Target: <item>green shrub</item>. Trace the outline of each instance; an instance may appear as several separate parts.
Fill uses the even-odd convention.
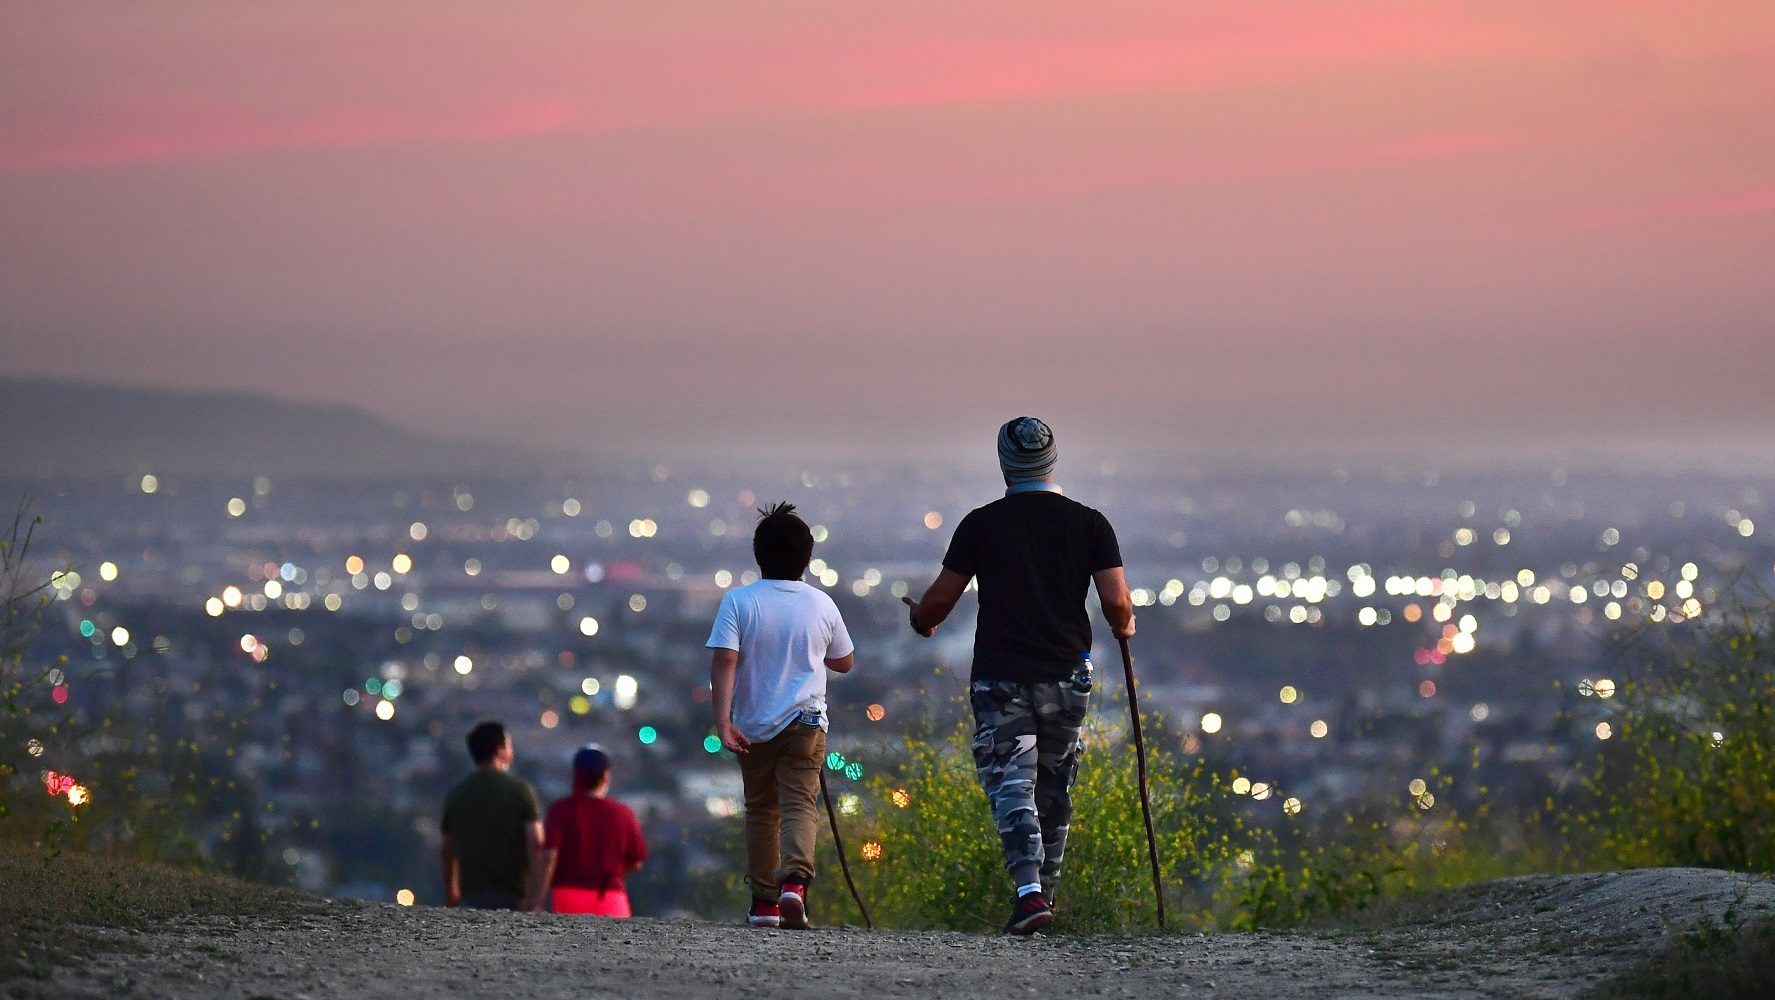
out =
[[[965,723],[942,740],[907,739],[899,773],[875,778],[867,788],[871,816],[863,843],[880,845],[879,859],[860,861],[860,883],[878,922],[891,926],[977,930],[997,926],[1012,892],[987,800],[976,780]],[[1069,931],[1133,931],[1155,925],[1151,876],[1132,751],[1126,744],[1107,741],[1101,731],[1089,731],[1074,792],[1075,810],[1068,841],[1065,870],[1056,898]],[[1236,862],[1242,824],[1207,807],[1217,785],[1202,763],[1184,766],[1166,752],[1152,751],[1148,759],[1155,821],[1171,916],[1178,922],[1198,927],[1208,919],[1199,894],[1189,888]]]
[[[1471,827],[1453,812],[1455,779],[1430,769],[1427,791],[1385,808],[1335,815],[1283,808],[1288,792],[1278,788],[1262,802],[1233,790],[1238,771],[1217,756],[1181,756],[1164,748],[1178,744],[1157,717],[1149,717],[1149,775],[1170,928],[1182,930],[1257,929],[1339,917],[1405,892],[1545,869],[1544,854],[1523,844],[1503,845],[1489,826]],[[965,723],[941,737],[911,736],[893,753],[900,765],[858,786],[836,779],[833,794],[857,793],[858,815],[844,817],[848,851],[862,892],[878,925],[984,931],[999,923],[1011,889],[987,801],[975,778]],[[1055,929],[1071,933],[1125,933],[1154,929],[1156,922],[1133,750],[1115,724],[1094,716],[1074,793],[1075,811],[1057,903],[1063,917]],[[861,922],[844,892],[825,837],[820,864],[827,888],[820,897],[833,922]],[[1218,754],[1231,753],[1223,738]]]
[[[268,833],[258,822],[261,803],[248,783],[235,778],[231,759],[236,739],[205,738],[205,734],[239,734],[248,723],[215,707],[196,720],[186,711],[197,688],[161,675],[139,680],[140,696],[130,709],[101,717],[55,701],[58,686],[105,683],[109,667],[83,662],[77,671],[63,656],[50,660],[37,650],[59,577],[31,557],[41,517],[32,515],[29,497],[18,505],[9,529],[0,532],[0,844],[30,844],[52,853],[70,850],[181,864],[209,861],[238,875],[270,879],[284,873],[265,856]],[[44,779],[52,772],[59,778],[53,792]]]
[[[1344,843],[1303,848],[1288,861],[1278,859],[1251,866],[1242,878],[1229,883],[1223,891],[1231,895],[1228,922],[1229,929],[1246,930],[1293,925],[1367,908],[1390,892],[1410,885],[1409,870],[1402,859],[1386,847],[1376,850],[1376,842],[1366,841],[1360,844]]]
[[[1307,824],[1291,818],[1277,828],[1274,843],[1239,878],[1229,878],[1219,888],[1219,911],[1230,929],[1245,930],[1320,922],[1368,909],[1380,901],[1424,890],[1539,869],[1539,857],[1503,851],[1489,828],[1478,834],[1451,809],[1456,783],[1453,777],[1431,767],[1422,794],[1408,794],[1387,806],[1361,808]]]
[[[965,723],[941,739],[908,737],[896,772],[869,780],[862,794],[861,821],[847,819],[854,870],[875,920],[883,926],[983,930],[1000,922],[1011,891],[992,817],[974,772]],[[1183,759],[1166,750],[1162,724],[1148,720],[1158,737],[1149,746],[1148,774],[1170,927],[1181,929],[1268,925],[1347,906],[1364,893],[1326,891],[1333,874],[1301,876],[1293,857],[1285,864],[1277,833],[1246,815],[1254,804],[1200,758]],[[1057,903],[1065,919],[1056,927],[1079,933],[1142,931],[1157,926],[1133,749],[1107,726],[1090,726],[1074,792],[1075,809]],[[1266,805],[1280,814],[1278,801]]]
[[[28,822],[39,836],[52,836],[72,815],[71,807],[29,810],[25,817],[14,817],[24,806],[42,805],[30,794],[44,749],[64,733],[69,713],[58,709],[52,699],[53,682],[65,664],[45,665],[34,662],[30,653],[51,598],[50,579],[31,560],[31,549],[41,517],[32,514],[30,498],[20,501],[8,530],[0,535],[0,831],[11,818],[13,827]]]
[[[1605,867],[1692,866],[1761,872],[1775,871],[1775,708],[1775,641],[1769,604],[1740,602],[1734,609],[1716,617],[1638,635],[1627,649],[1629,677],[1613,699],[1612,738],[1606,743],[1585,783],[1594,800],[1581,811],[1579,826],[1595,840],[1595,862]]]

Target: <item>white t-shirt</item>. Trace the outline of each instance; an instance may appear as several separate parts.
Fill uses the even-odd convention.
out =
[[[765,579],[724,594],[706,647],[739,651],[732,711],[733,723],[749,741],[764,741],[777,736],[803,711],[818,713],[822,729],[826,728],[826,659],[838,659],[853,652],[852,641],[836,606],[827,594],[801,581]]]

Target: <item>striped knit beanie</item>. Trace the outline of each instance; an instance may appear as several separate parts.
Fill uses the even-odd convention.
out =
[[[998,437],[998,457],[1005,481],[1009,484],[1039,481],[1050,475],[1056,463],[1057,453],[1052,431],[1041,419],[1025,416],[1010,420],[1001,427]]]

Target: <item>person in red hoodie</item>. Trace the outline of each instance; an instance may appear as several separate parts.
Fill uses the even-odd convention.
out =
[[[595,915],[620,918],[632,916],[624,877],[640,869],[648,852],[636,815],[628,806],[607,797],[610,781],[610,758],[594,745],[579,749],[573,760],[573,793],[551,805],[544,821],[545,845],[537,870],[538,883],[531,897],[539,905],[547,889],[554,913]]]

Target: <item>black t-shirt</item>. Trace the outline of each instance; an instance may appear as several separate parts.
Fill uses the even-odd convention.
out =
[[[525,894],[528,863],[527,827],[540,819],[537,796],[528,782],[506,772],[488,768],[477,768],[455,786],[446,799],[441,831],[450,837],[459,862],[460,889],[465,896],[499,894],[520,897]]]
[[[943,561],[944,568],[979,581],[979,611],[973,663],[974,679],[1031,682],[1066,680],[1091,646],[1091,631],[1085,601],[1093,573],[1123,565],[1114,531],[1102,513],[1055,492],[1033,491],[1010,495],[971,512],[959,524]]]

